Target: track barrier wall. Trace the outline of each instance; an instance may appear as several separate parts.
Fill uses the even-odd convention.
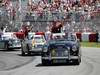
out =
[[[87,32],[79,33],[81,32],[76,32],[76,35],[78,39],[82,42],[96,42],[97,37],[96,33],[92,32]],[[100,42],[100,34],[99,32],[98,38],[98,42]]]

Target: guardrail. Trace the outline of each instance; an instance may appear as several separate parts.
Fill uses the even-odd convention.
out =
[[[80,33],[82,32],[76,32],[76,34],[79,40],[83,42],[85,41],[90,42],[96,42],[97,36],[97,34],[93,32],[86,32]],[[100,42],[100,33],[98,33],[98,42]]]

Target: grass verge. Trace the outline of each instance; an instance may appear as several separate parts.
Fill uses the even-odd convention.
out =
[[[95,47],[100,48],[100,43],[94,42],[81,42],[81,46],[84,47]]]

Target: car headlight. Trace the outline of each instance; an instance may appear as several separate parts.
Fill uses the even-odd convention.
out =
[[[11,41],[7,42],[11,45],[12,45],[12,42]]]
[[[35,43],[33,42],[31,44],[33,48],[35,45]]]
[[[47,52],[48,48],[47,50],[47,47],[44,47],[43,50],[43,52]]]
[[[65,49],[64,55],[68,55],[68,51],[66,50]]]
[[[68,50],[70,50],[70,47],[67,47]]]
[[[72,51],[77,51],[77,47],[75,46],[73,46],[72,49]]]
[[[19,40],[15,40],[15,43],[19,43],[20,41]]]

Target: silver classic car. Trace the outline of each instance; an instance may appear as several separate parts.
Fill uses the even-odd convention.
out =
[[[24,55],[30,55],[32,53],[41,53],[43,45],[44,45],[46,41],[44,35],[33,35],[31,38],[31,35],[29,39],[27,39],[23,40],[22,45],[21,54]]]
[[[17,49],[21,48],[21,41],[18,39],[12,36],[10,35],[12,34],[6,33],[5,34],[4,33],[0,39],[0,49],[2,50],[6,50]]]

